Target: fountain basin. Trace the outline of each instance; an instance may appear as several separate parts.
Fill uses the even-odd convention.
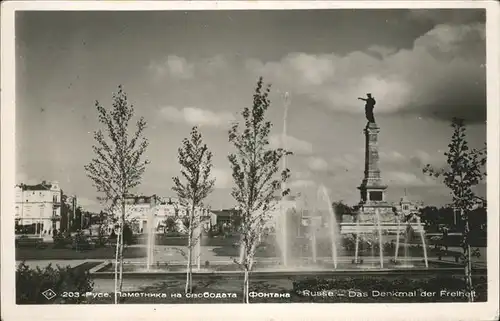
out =
[[[351,264],[351,258],[340,259],[335,270],[331,261],[319,262],[314,266],[300,266],[288,267],[277,265],[270,265],[263,263],[256,263],[251,275],[259,278],[292,277],[303,277],[320,276],[324,277],[345,276],[383,276],[418,275],[422,276],[449,275],[463,275],[463,267],[453,262],[448,262],[429,260],[429,267],[426,268],[423,259],[419,259],[408,261],[401,265],[392,263],[388,259],[383,268],[377,265],[378,260],[373,262],[366,261],[362,264]],[[185,279],[186,265],[175,262],[169,263],[165,266],[165,262],[159,267],[151,267],[147,271],[143,262],[126,262],[123,273],[125,278],[158,278],[162,277],[177,278]],[[244,274],[237,265],[231,262],[214,262],[210,267],[198,269],[193,266],[193,277],[205,277],[218,276],[224,278],[240,278]],[[102,279],[114,279],[114,264],[110,261],[106,261],[97,266],[90,271],[93,278]],[[486,267],[477,267],[473,269],[475,275],[486,275]]]

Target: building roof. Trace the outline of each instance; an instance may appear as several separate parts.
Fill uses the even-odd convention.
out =
[[[43,181],[41,183],[33,185],[29,185],[21,183],[21,184],[16,185],[16,187],[20,187],[23,191],[34,191],[51,190],[51,189],[53,186],[53,184],[49,182]]]

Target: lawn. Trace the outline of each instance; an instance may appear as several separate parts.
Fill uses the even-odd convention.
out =
[[[71,249],[61,249],[48,247],[43,249],[29,248],[16,248],[15,254],[16,258],[16,261],[31,260],[68,260],[91,259],[113,259],[115,256],[116,247],[105,247],[83,251],[78,251]],[[143,248],[133,247],[125,248],[124,253],[124,258],[138,258],[145,257],[145,253]]]

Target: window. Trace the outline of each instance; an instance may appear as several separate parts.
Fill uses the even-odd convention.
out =
[[[409,210],[409,206],[408,205],[404,205],[403,208],[403,210]]]

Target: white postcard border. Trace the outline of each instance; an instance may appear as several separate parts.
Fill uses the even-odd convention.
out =
[[[471,320],[492,320],[498,316],[499,288],[499,214],[499,130],[500,126],[499,107],[499,41],[500,20],[498,4],[494,1],[218,1],[30,1],[11,1],[2,3],[1,30],[1,85],[1,211],[2,215],[1,230],[1,255],[3,265],[1,271],[2,320],[94,320],[102,318],[108,320],[130,319],[207,320],[263,319],[268,320],[312,320],[353,319],[388,320],[394,319]],[[14,216],[7,213],[14,213],[15,151],[15,57],[14,21],[16,10],[206,10],[238,10],[261,9],[273,10],[292,9],[329,9],[351,8],[487,8],[487,87],[488,99],[487,124],[488,144],[487,185],[488,207],[488,238],[487,256],[488,280],[488,303],[424,303],[402,304],[306,304],[300,303],[278,304],[234,304],[130,305],[51,305],[43,306],[15,305],[15,275]]]

